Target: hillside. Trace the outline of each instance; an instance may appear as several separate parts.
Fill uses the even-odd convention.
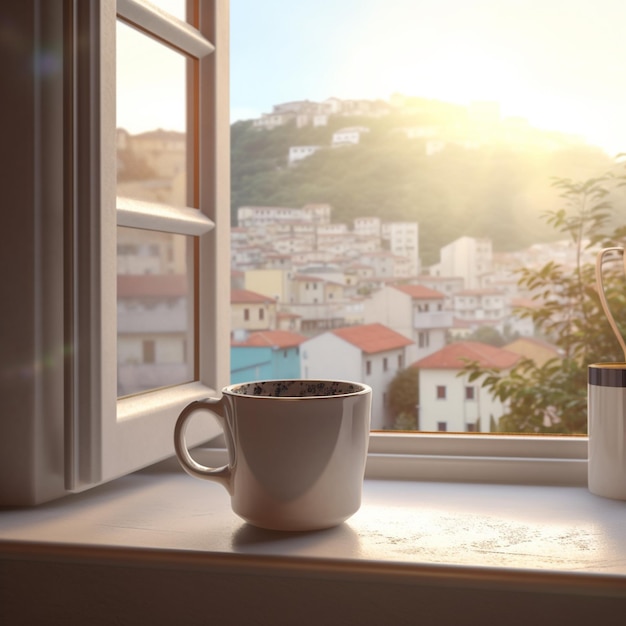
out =
[[[440,152],[426,157],[425,139],[407,139],[402,130],[420,122],[415,117],[393,113],[381,118],[331,117],[327,127],[297,129],[293,123],[271,130],[254,129],[250,121],[238,122],[231,126],[232,174],[232,219],[235,224],[237,207],[248,205],[265,205],[299,207],[309,203],[329,203],[333,208],[333,222],[349,222],[356,216],[378,215],[386,220],[418,221],[420,225],[420,254],[425,265],[437,261],[439,248],[462,235],[491,237],[496,251],[514,250],[554,236],[539,217],[545,210],[557,208],[559,200],[551,184],[552,177],[588,178],[604,171],[610,164],[608,157],[594,147],[579,145],[551,151],[499,145],[471,149],[449,144]],[[371,131],[363,136],[359,145],[321,150],[291,167],[286,166],[289,146],[308,145],[330,146],[333,132],[346,126],[366,126]]]

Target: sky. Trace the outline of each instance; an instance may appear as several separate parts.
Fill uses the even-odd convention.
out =
[[[467,105],[474,101],[498,101],[503,117],[522,116],[535,127],[577,133],[613,154],[626,149],[626,89],[623,33],[626,26],[626,0],[384,0],[317,0],[311,3],[298,0],[231,0],[231,121],[249,119],[271,111],[273,104],[295,100],[321,101],[329,97],[387,99],[394,93],[436,99]],[[173,63],[160,59],[152,76],[141,73],[142,89],[138,82],[138,75],[128,63],[125,93],[145,93],[147,83],[151,84],[150,104],[139,113],[134,106],[126,106],[127,115],[120,111],[120,123],[133,133],[156,127],[182,128],[184,118],[176,80],[185,72],[175,69],[176,53],[168,51]],[[144,56],[137,41],[129,49],[136,59]],[[154,123],[156,115],[169,122]],[[172,81],[164,87],[168,71]],[[144,53],[155,59],[154,51]]]

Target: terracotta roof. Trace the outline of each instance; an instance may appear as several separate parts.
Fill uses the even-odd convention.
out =
[[[294,281],[311,282],[324,282],[324,279],[312,275],[302,274],[297,274],[292,277],[293,282]]]
[[[526,308],[535,309],[539,308],[541,305],[540,301],[533,300],[530,298],[515,297],[517,298],[512,298],[510,302],[511,306],[516,307],[522,307]]]
[[[561,358],[561,353],[557,347],[542,340],[531,337],[520,337],[503,347],[509,351],[519,354],[532,360],[540,366],[552,358]]]
[[[440,292],[421,285],[393,285],[394,288],[408,295],[414,299],[444,299],[445,295]]]
[[[469,341],[463,341],[450,344],[438,351],[419,360],[410,366],[421,369],[461,369],[469,362],[477,362],[481,367],[490,368],[506,369],[511,367],[520,359],[520,355],[507,350],[479,342]]]
[[[231,342],[231,346],[262,347],[270,347],[285,348],[298,346],[308,338],[303,335],[293,332],[278,330],[272,330],[268,331],[260,331],[251,333],[246,340],[237,342],[235,341]]]
[[[363,352],[371,354],[401,348],[412,344],[412,341],[399,333],[379,323],[368,324],[352,326],[336,329],[332,331],[335,335],[361,349]]]
[[[490,288],[485,288],[481,289],[468,289],[460,291],[455,294],[456,296],[487,295],[504,295],[504,292],[501,290]]]
[[[259,303],[274,302],[274,299],[259,293],[243,289],[233,289],[231,292],[231,303]]]
[[[303,317],[301,315],[289,312],[278,312],[277,315],[277,319],[295,319]]]
[[[183,274],[143,274],[139,275],[125,274],[121,274],[117,276],[117,289],[118,297],[123,298],[160,298],[185,297],[190,291],[187,281],[188,277]]]

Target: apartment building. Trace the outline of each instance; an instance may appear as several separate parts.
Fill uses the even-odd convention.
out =
[[[463,236],[440,249],[440,262],[432,266],[429,273],[434,276],[456,276],[464,278],[464,289],[477,289],[483,287],[484,280],[492,271],[492,260],[493,256],[491,240],[483,238],[479,239],[467,236]]]
[[[420,285],[387,285],[366,299],[364,305],[364,318],[366,322],[380,322],[411,339],[412,343],[407,349],[409,361],[414,361],[440,349],[445,345],[447,332],[453,325],[452,313],[444,311],[444,295],[439,292]]]
[[[407,259],[408,263],[408,267],[404,270],[404,275],[414,277],[418,275],[420,271],[419,248],[419,230],[418,223],[414,222],[392,222],[388,224],[388,235],[390,248],[390,252],[398,257]]]
[[[407,349],[412,342],[403,335],[380,323],[374,323],[340,328],[318,335],[301,344],[301,370],[303,378],[334,378],[362,382],[372,386],[372,429],[379,429],[386,426],[387,414],[387,387],[398,371],[407,366]]]

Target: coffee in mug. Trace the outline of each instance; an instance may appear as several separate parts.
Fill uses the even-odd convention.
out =
[[[219,482],[230,492],[232,510],[247,522],[259,527],[276,530],[302,531],[332,527],[346,520],[360,508],[370,426],[371,388],[364,384],[345,381],[300,379],[259,381],[225,386],[220,398],[209,398],[191,403],[181,413],[176,424],[174,438],[176,455],[185,471],[194,477]],[[218,419],[224,431],[229,457],[228,465],[217,468],[205,467],[193,459],[185,443],[184,434],[187,423],[192,414],[203,410],[211,413]]]

